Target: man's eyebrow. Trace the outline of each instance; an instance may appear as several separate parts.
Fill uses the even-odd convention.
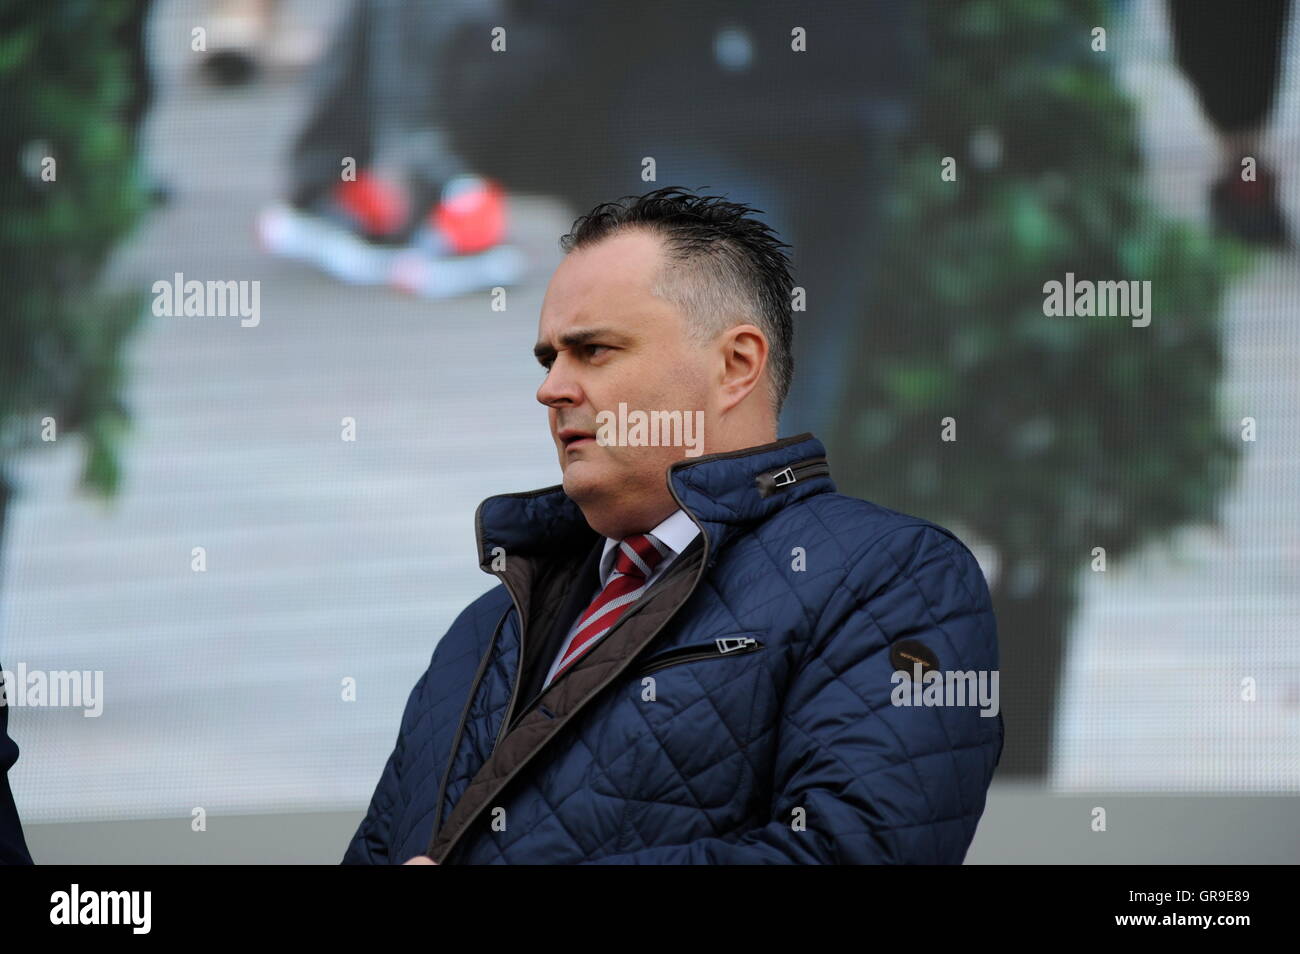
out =
[[[609,328],[580,328],[563,332],[559,337],[559,346],[564,347],[572,347],[580,345],[596,338],[605,338],[611,340],[626,340],[626,336]],[[545,357],[553,356],[556,350],[548,343],[539,341],[534,347],[533,351],[536,358],[540,360]]]

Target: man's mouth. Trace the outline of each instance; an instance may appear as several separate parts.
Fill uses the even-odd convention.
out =
[[[556,434],[558,438],[566,449],[575,446],[579,446],[586,442],[590,442],[594,441],[594,435],[589,432],[585,432],[574,429],[563,429]]]

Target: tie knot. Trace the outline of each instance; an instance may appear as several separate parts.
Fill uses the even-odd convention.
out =
[[[660,563],[666,554],[666,548],[648,534],[637,534],[625,538],[619,542],[614,566],[615,572],[642,580],[647,579],[656,566]]]

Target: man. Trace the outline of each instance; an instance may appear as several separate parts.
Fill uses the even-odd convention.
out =
[[[1001,717],[987,707],[902,705],[937,671],[996,671],[996,628],[985,581],[970,551],[949,532],[929,522],[836,494],[822,444],[809,433],[776,441],[777,416],[791,380],[791,279],[781,241],[744,206],[668,187],[624,203],[597,206],[561,242],[566,253],[545,294],[535,352],[546,373],[537,398],[546,407],[564,478],[561,486],[485,499],[475,515],[481,567],[502,581],[458,616],[409,697],[395,747],[343,863],[959,863],[972,840],[1002,743]],[[680,413],[684,427],[648,447],[635,412]],[[685,421],[702,422],[703,443],[687,447]]]

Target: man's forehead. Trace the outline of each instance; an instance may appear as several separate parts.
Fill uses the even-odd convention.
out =
[[[568,347],[596,339],[612,341],[616,339],[627,341],[635,340],[655,328],[670,327],[676,323],[676,311],[671,305],[652,296],[631,296],[612,300],[603,307],[596,308],[580,307],[570,311],[563,309],[544,309],[538,327],[538,340],[536,349]]]
[[[630,234],[603,239],[592,246],[573,250],[558,266],[548,285],[545,304],[555,304],[570,312],[591,302],[598,303],[604,299],[648,294],[659,272],[660,262],[657,242],[649,236]]]
[[[653,285],[658,269],[658,260],[649,259],[628,267],[628,262],[619,263],[619,267],[567,269],[568,259],[559,267],[545,295],[540,314],[538,337],[540,343],[570,336],[577,331],[600,328],[630,334],[647,322],[668,317],[674,310],[672,305],[653,293]]]

